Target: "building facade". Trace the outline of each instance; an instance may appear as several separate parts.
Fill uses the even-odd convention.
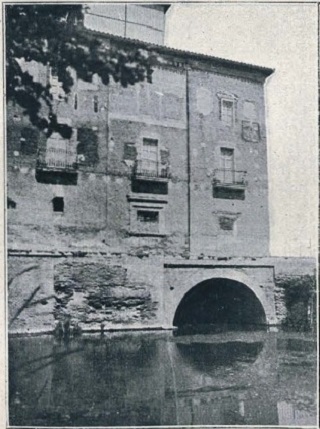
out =
[[[83,82],[74,75],[74,85],[66,103],[58,98],[62,90],[52,70],[35,64],[26,65],[38,81],[51,83],[59,120],[73,127],[72,139],[66,141],[57,133],[47,139],[31,126],[17,106],[7,106],[7,168],[8,274],[14,286],[9,294],[12,331],[52,329],[58,321],[70,320],[85,329],[97,329],[102,325],[108,328],[172,327],[178,305],[193,287],[210,279],[225,279],[248,288],[253,297],[263,308],[258,323],[277,324],[284,317],[275,300],[274,263],[269,257],[268,172],[264,89],[266,80],[273,72],[269,69],[150,44],[142,41],[150,31],[150,39],[162,44],[166,6],[147,10],[149,14],[156,13],[152,29],[139,23],[134,27],[132,15],[147,18],[145,12],[122,10],[104,12],[100,27],[111,20],[117,27],[117,36],[91,30],[92,37],[102,38],[120,48],[150,48],[157,53],[159,61],[153,72],[152,84],[143,83],[125,88],[113,82],[105,87],[96,75],[91,83]],[[40,305],[28,307],[15,318],[19,306],[34,292]],[[86,18],[88,24],[94,14],[102,16],[103,12],[92,8]],[[242,313],[231,322],[238,323],[247,317]],[[119,27],[127,27],[127,32],[121,33]],[[131,36],[143,39],[139,41],[126,38]],[[226,323],[229,319],[224,315],[221,322]]]

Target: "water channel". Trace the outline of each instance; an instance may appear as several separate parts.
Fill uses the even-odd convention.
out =
[[[259,332],[231,332],[215,334],[175,336],[171,333],[141,332],[98,335],[85,335],[68,341],[58,340],[52,336],[14,337],[9,339],[9,424],[16,426],[76,426],[205,425],[278,425],[315,426],[317,422],[316,398],[317,382],[315,338],[307,334]]]

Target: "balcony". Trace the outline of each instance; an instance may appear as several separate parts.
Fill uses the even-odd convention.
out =
[[[169,169],[167,164],[162,164],[159,162],[148,160],[139,160],[135,162],[133,170],[133,178],[137,180],[157,181],[162,182],[167,182],[169,178]]]
[[[39,153],[36,164],[36,179],[39,183],[52,184],[73,185],[77,184],[78,169],[77,156],[75,152],[69,149],[56,147],[47,147],[47,149]]]
[[[224,169],[216,169],[214,172],[213,184],[215,188],[220,188],[244,189],[247,185],[246,178],[247,171],[240,171]]]
[[[38,156],[37,163],[37,170],[60,171],[67,171],[74,172],[78,169],[77,157],[76,153],[69,149],[59,148],[55,148],[51,147],[42,153],[40,152]]]
[[[232,199],[245,200],[245,191],[247,184],[246,177],[247,171],[240,171],[224,169],[217,169],[214,171],[213,184],[213,195],[215,198],[228,199]]]

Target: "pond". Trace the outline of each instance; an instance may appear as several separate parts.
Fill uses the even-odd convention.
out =
[[[175,336],[171,333],[148,332],[110,333],[103,335],[86,335],[67,341],[58,340],[51,336],[15,337],[9,339],[9,424],[16,426],[77,426],[228,425],[316,425],[317,420],[316,397],[317,386],[316,355],[317,351],[315,339],[311,335],[288,333],[249,332],[229,332],[216,334]]]

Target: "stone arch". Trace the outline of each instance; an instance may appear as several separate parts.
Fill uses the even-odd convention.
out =
[[[166,326],[174,326],[173,323],[177,308],[184,297],[189,291],[201,283],[207,281],[220,279],[231,280],[242,284],[251,290],[261,305],[265,314],[266,322],[269,326],[277,323],[275,314],[274,295],[273,290],[274,286],[273,279],[273,272],[268,273],[265,277],[262,282],[256,280],[260,277],[256,271],[249,275],[241,269],[225,268],[207,268],[199,267],[195,269],[184,269],[170,270],[171,272],[167,272],[167,288],[164,305]]]

